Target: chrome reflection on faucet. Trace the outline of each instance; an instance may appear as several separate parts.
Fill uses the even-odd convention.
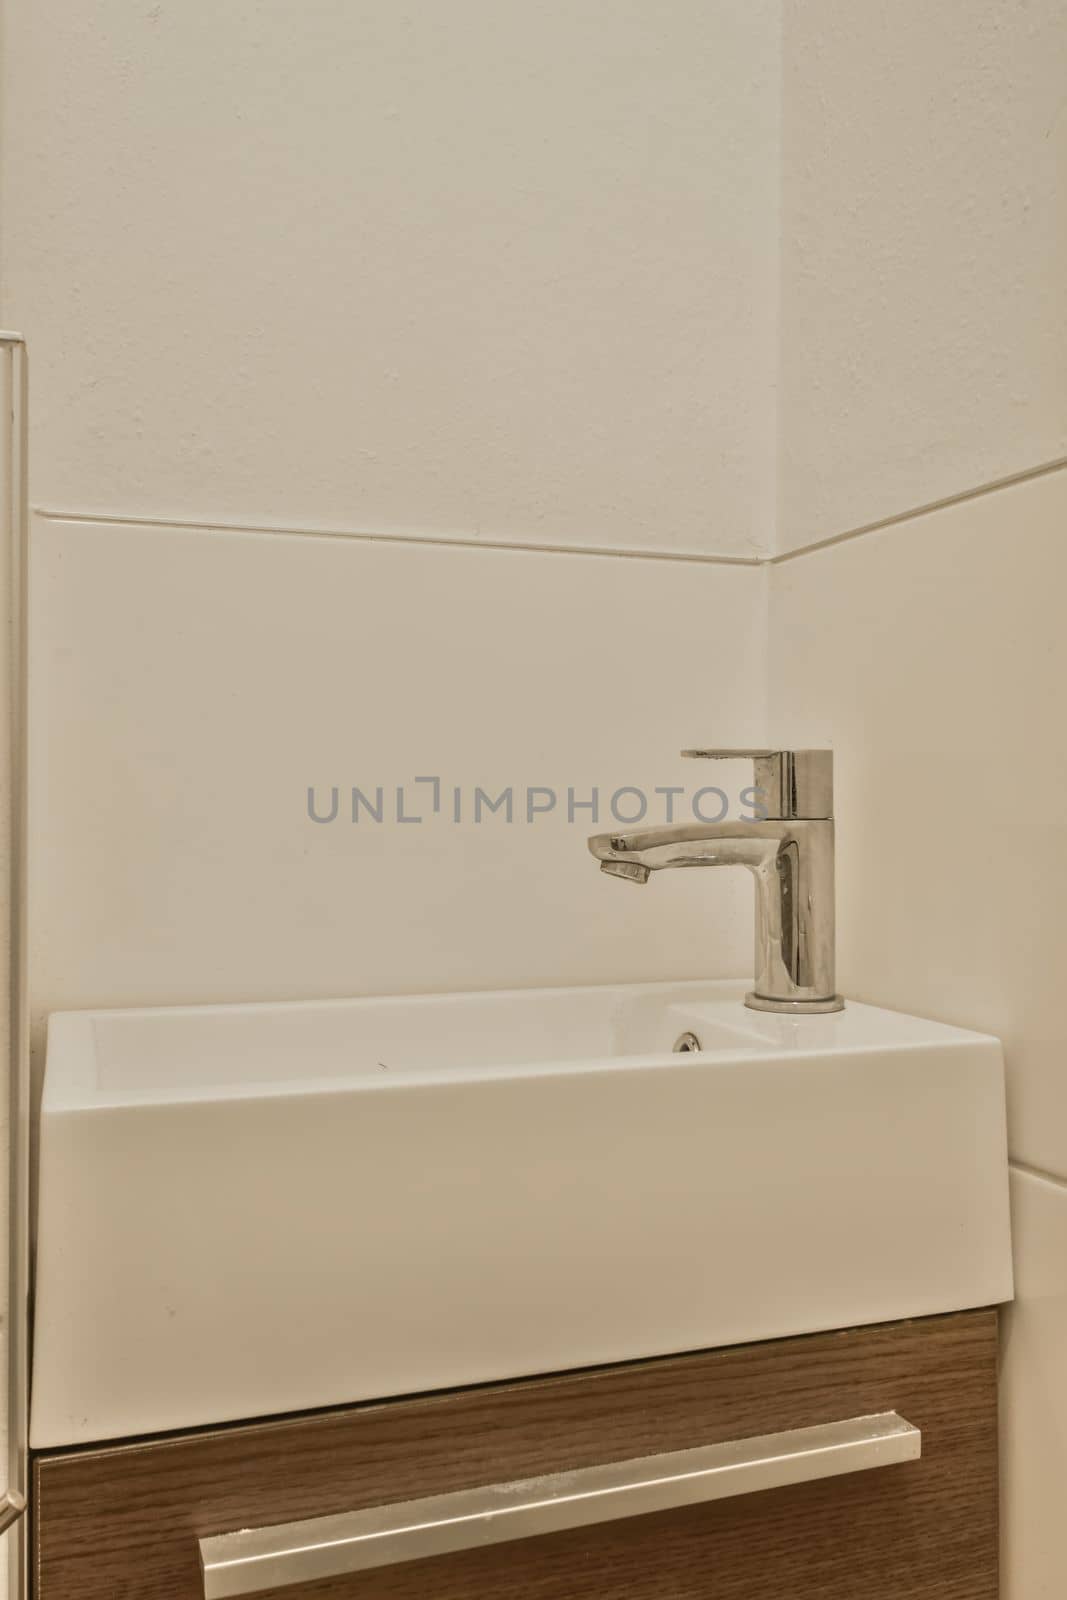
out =
[[[598,834],[589,838],[589,848],[606,874],[645,885],[652,872],[670,868],[740,865],[752,871],[756,886],[755,947],[755,983],[745,1002],[752,1009],[793,1014],[840,1011],[845,1003],[835,990],[833,759],[831,750],[697,749],[682,751],[685,757],[701,759],[754,759],[755,783],[764,798],[767,820],[688,823]]]

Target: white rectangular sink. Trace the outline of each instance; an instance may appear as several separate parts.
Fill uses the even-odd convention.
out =
[[[994,1039],[852,1003],[839,1015],[790,1018],[746,1011],[741,983],[721,982],[445,995],[317,1003],[69,1013],[51,1017],[41,1120],[32,1442],[39,1449],[989,1304],[1011,1298],[1011,1279],[1001,1046]],[[682,1033],[697,1035],[700,1053],[671,1053]]]

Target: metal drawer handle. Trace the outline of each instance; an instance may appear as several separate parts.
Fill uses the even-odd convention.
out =
[[[202,1538],[199,1542],[205,1600],[220,1600],[447,1553],[915,1460],[921,1455],[921,1432],[894,1412],[881,1414],[453,1492],[302,1521]]]

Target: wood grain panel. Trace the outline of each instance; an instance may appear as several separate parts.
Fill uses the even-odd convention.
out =
[[[924,1432],[921,1462],[449,1556],[269,1593],[273,1600],[687,1600],[997,1600],[996,1312],[980,1311],[415,1398],[121,1446],[44,1455],[35,1460],[37,1600],[201,1600],[197,1537],[580,1466],[895,1409]]]

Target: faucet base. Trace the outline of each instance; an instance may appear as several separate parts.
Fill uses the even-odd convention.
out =
[[[791,1015],[824,1014],[841,1011],[846,1004],[842,996],[836,995],[824,999],[806,1000],[771,999],[753,991],[746,994],[744,1003],[746,1007],[757,1011]]]

